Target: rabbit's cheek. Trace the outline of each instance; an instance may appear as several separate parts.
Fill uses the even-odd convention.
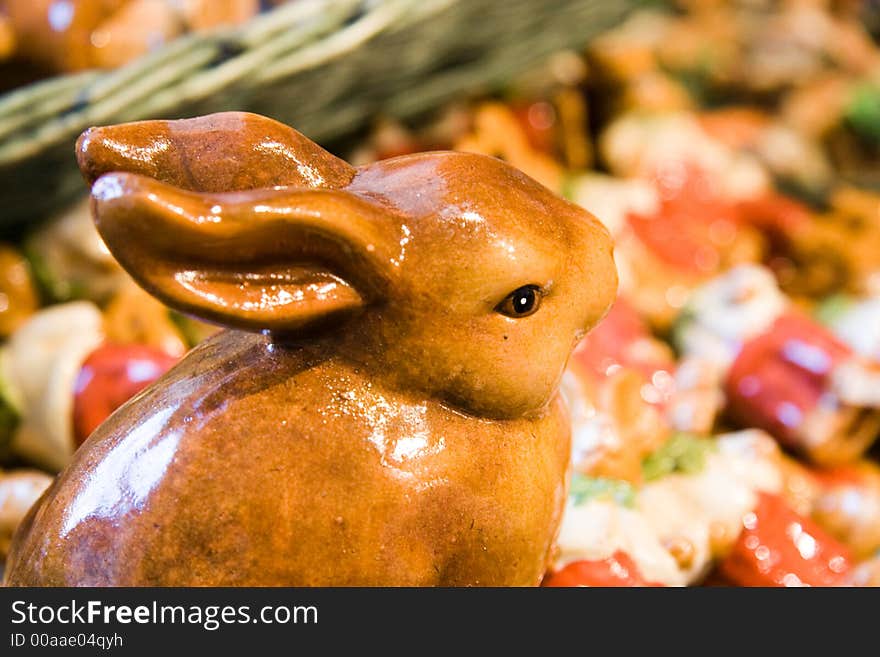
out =
[[[543,408],[551,398],[561,376],[571,345],[571,331],[538,321],[540,310],[533,316],[525,319],[504,321],[503,332],[487,331],[478,338],[471,337],[466,347],[458,347],[458,360],[464,367],[460,380],[470,400],[470,405],[485,414],[497,417],[516,417]]]

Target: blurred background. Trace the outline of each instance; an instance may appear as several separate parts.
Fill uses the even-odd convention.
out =
[[[0,0],[0,477],[0,559],[23,515],[95,427],[217,329],[168,310],[134,285],[111,257],[91,223],[86,189],[72,156],[75,139],[86,127],[147,118],[174,118],[230,109],[255,111],[286,122],[356,164],[424,150],[459,149],[502,158],[603,221],[615,238],[621,295],[606,320],[577,348],[561,385],[572,414],[572,482],[555,562],[546,585],[875,586],[880,578],[880,301],[880,2],[861,0],[496,1],[410,0]]]

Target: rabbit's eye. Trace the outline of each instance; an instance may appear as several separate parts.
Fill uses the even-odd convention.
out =
[[[496,307],[496,311],[509,317],[516,318],[522,318],[531,315],[538,310],[542,296],[540,288],[535,285],[527,285],[516,289],[512,292]]]

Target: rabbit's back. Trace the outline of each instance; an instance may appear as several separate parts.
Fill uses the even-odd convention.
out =
[[[11,585],[534,585],[541,579],[562,510],[568,454],[568,428],[558,399],[539,418],[499,422],[467,416],[438,403],[392,392],[353,364],[303,348],[282,348],[260,336],[226,331],[193,351],[177,368],[110,418],[89,440],[37,506],[17,537],[6,578]]]

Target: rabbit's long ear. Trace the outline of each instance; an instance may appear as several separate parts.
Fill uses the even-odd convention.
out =
[[[171,307],[207,320],[245,330],[300,331],[353,312],[384,295],[392,275],[388,262],[394,258],[399,220],[371,203],[345,191],[286,188],[217,194],[207,194],[185,191],[147,177],[114,172],[99,179],[92,188],[93,210],[97,227],[113,255],[144,288]]]
[[[235,191],[284,185],[317,188],[339,188],[348,184],[354,175],[353,167],[332,155],[292,128],[263,116],[241,112],[226,112],[191,119],[145,121],[89,129],[80,136],[76,150],[79,167],[90,184],[103,174],[118,171],[142,174],[187,190],[211,192]]]

